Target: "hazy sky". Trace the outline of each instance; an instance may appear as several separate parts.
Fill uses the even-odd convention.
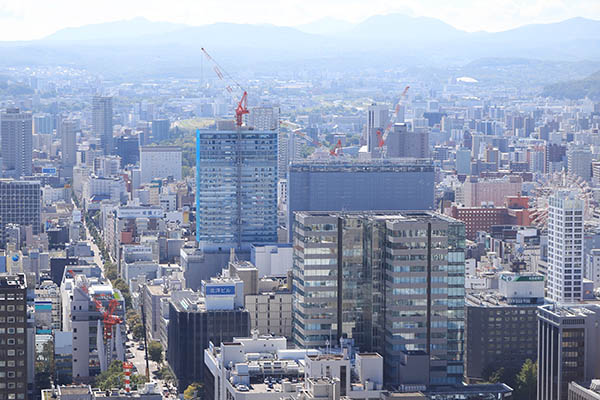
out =
[[[357,22],[371,15],[399,12],[415,16],[426,16],[438,18],[458,28],[470,31],[482,30],[493,31],[503,30],[529,23],[553,22],[578,16],[600,20],[600,0],[169,0],[0,0],[0,40],[25,40],[43,37],[62,28],[131,18],[140,16],[155,21],[166,21],[183,23],[191,25],[202,25],[216,22],[263,23],[291,26],[307,23],[326,16]]]

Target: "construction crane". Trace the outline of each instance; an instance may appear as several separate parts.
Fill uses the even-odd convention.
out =
[[[225,70],[212,58],[206,50],[202,47],[201,49],[208,61],[213,62],[213,68],[216,74],[219,79],[224,81],[227,79],[236,86],[243,92],[241,99],[239,101],[235,111],[236,117],[236,126],[241,127],[243,123],[243,115],[250,113],[247,107],[247,99],[248,95],[246,90]],[[229,93],[233,93],[233,89],[230,85],[226,85],[226,89]]]
[[[342,144],[341,139],[338,139],[337,143],[336,144],[330,151],[330,155],[334,156],[338,156],[342,154]]]
[[[119,305],[119,303],[115,298],[111,296],[108,302],[108,307],[104,307],[102,303],[97,297],[106,297],[109,295],[100,294],[95,298],[91,299],[95,305],[96,309],[102,314],[103,334],[103,338],[107,344],[108,352],[107,354],[109,362],[112,357],[113,341],[113,328],[117,325],[121,324],[124,321],[114,313]],[[82,281],[81,285],[78,286],[89,296],[89,290],[85,281]],[[75,280],[76,273],[72,270],[68,270],[68,272]]]
[[[383,147],[393,126],[396,122],[399,112],[410,86],[406,86],[401,95],[395,107],[393,115],[385,129],[383,133],[378,129],[377,131],[378,147],[382,152],[383,156]]]

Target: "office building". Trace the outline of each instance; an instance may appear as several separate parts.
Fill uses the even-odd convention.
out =
[[[223,281],[219,282],[204,282],[202,297],[186,296],[170,300],[169,305],[169,315],[167,360],[177,379],[178,387],[181,393],[190,384],[194,382],[203,382],[205,373],[204,360],[204,350],[209,347],[209,342],[231,341],[235,337],[247,337],[250,333],[250,316],[243,306],[243,285],[237,285],[232,282]]]
[[[466,175],[470,175],[471,155],[471,151],[466,148],[461,148],[456,150],[456,168],[457,174]]]
[[[277,147],[278,131],[241,130],[235,131],[219,131],[197,130],[197,148],[196,175],[196,237],[202,249],[218,249],[225,251],[234,248],[248,251],[252,243],[272,243],[277,241]]]
[[[588,182],[591,182],[592,172],[592,163],[594,156],[589,146],[588,148],[572,148],[567,151],[567,160],[568,172],[574,176],[579,177],[583,179]]]
[[[389,109],[387,105],[379,105],[373,104],[367,108],[367,121],[365,129],[366,130],[368,151],[371,153],[375,151],[378,147],[379,141],[377,134],[377,129],[383,134],[390,120]]]
[[[54,122],[52,116],[48,114],[37,114],[33,116],[33,133],[38,134],[52,134],[54,127]]]
[[[600,400],[600,380],[596,379],[592,379],[590,383],[584,383],[570,382],[568,386],[568,400]]]
[[[477,177],[470,177],[463,183],[461,192],[457,201],[467,207],[478,207],[484,204],[489,205],[494,205],[499,207],[505,204],[506,197],[520,196],[522,189],[522,178],[519,176],[506,176],[506,177],[494,179],[481,179]]]
[[[77,132],[79,129],[79,121],[71,119],[66,119],[61,122],[61,138],[62,160],[62,165],[65,170],[70,170],[70,176],[72,176],[72,169],[77,163]]]
[[[176,181],[182,180],[182,151],[180,147],[176,146],[144,146],[140,148],[140,164],[141,174],[140,183],[148,183],[156,179],[164,179],[171,178]]]
[[[100,137],[101,147],[105,155],[113,154],[112,153],[114,149],[113,136],[113,98],[111,97],[94,96],[92,99],[92,125],[93,133],[98,139]]]
[[[65,271],[61,282],[62,330],[73,334],[72,377],[75,382],[91,382],[92,378],[101,372],[106,371],[112,360],[119,360],[124,361],[124,340],[125,302],[123,296],[119,290],[112,287],[111,283],[103,277],[98,278],[93,276],[93,272],[89,268],[74,267]],[[114,303],[114,314],[123,322],[114,326],[110,330],[113,339],[108,339],[104,332],[104,326],[101,312],[98,308],[96,301],[100,302],[104,309],[109,309],[109,304]],[[73,275],[68,271],[74,270]]]
[[[396,123],[393,126],[384,144],[386,147],[385,157],[390,158],[425,158],[429,157],[429,133],[428,129],[425,129],[413,131],[408,131],[406,123]]]
[[[0,139],[3,176],[18,179],[23,177],[32,175],[32,150],[33,146],[32,137],[32,114],[29,112],[24,112],[16,108],[10,108],[0,113]]]
[[[206,376],[204,382],[204,400],[228,400],[334,399],[379,399],[383,391],[383,359],[378,353],[356,354],[354,362],[351,362],[349,354],[323,354],[315,349],[287,349],[287,342],[285,338],[273,336],[260,336],[254,332],[252,337],[236,337],[230,342],[221,342],[220,347],[211,343],[205,353]],[[322,397],[323,393],[329,393],[330,397]]]
[[[32,234],[36,235],[40,233],[41,227],[41,218],[40,214],[42,193],[41,194],[40,183],[35,181],[17,181],[9,179],[0,179],[0,247],[4,247],[6,242],[6,234],[5,229],[8,224],[15,224],[23,226],[31,226]]]
[[[502,272],[499,277],[499,289],[477,290],[469,290],[466,297],[465,334],[465,377],[470,382],[478,382],[487,381],[489,374],[502,368],[509,374],[517,375],[526,359],[537,360],[537,307],[544,304],[544,278],[540,275],[531,275]]]
[[[170,122],[169,119],[156,119],[152,121],[151,126],[152,138],[154,142],[159,142],[164,140],[169,139]]]
[[[249,111],[250,111],[246,118],[246,125],[256,130],[263,131],[274,130],[278,130],[279,126],[280,106],[265,106],[251,107]]]
[[[584,265],[583,238],[584,224],[583,217],[585,204],[577,191],[561,190],[549,197],[548,202],[548,282],[547,286],[548,296],[552,301],[560,303],[573,303],[582,300],[582,282]]]
[[[295,344],[301,348],[322,348],[338,343],[340,339],[350,340],[359,351],[376,351],[384,357],[386,385],[409,384],[439,385],[461,383],[463,374],[464,281],[464,225],[459,221],[434,212],[402,212],[299,212],[295,213],[293,284],[294,305],[293,337]]]
[[[114,138],[115,146],[115,154],[121,158],[122,166],[124,167],[128,165],[136,165],[139,161],[140,157],[139,140],[139,136],[122,136]]]
[[[594,282],[594,288],[600,287],[600,249],[591,249],[588,254],[586,260],[584,277]]]
[[[0,301],[2,305],[0,312],[0,398],[5,399],[26,400],[28,396],[28,384],[29,378],[28,357],[33,348],[28,346],[27,327],[27,282],[24,274],[16,275],[0,275]]]
[[[298,162],[290,165],[288,184],[288,200],[287,221],[288,239],[292,241],[294,211],[325,211],[398,210],[432,209],[434,197],[434,167],[430,160],[405,159],[401,160],[382,159],[363,161]]]
[[[538,308],[538,359],[537,400],[568,400],[568,386],[570,382],[585,382],[600,376],[600,326],[600,306],[593,305],[562,306],[554,304],[548,304]]]

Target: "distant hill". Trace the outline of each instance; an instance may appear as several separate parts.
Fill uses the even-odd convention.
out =
[[[562,82],[547,86],[543,89],[542,96],[548,97],[572,99],[572,100],[581,99],[587,97],[594,100],[600,100],[600,71],[599,71],[583,79]]]
[[[536,24],[496,33],[482,32],[468,33],[435,18],[413,17],[400,14],[372,16],[356,24],[329,18],[296,27],[224,23],[195,26],[150,21],[140,18],[63,29],[41,40],[17,42],[0,42],[0,67],[20,66],[68,65],[115,76],[198,76],[202,58],[200,48],[204,46],[230,72],[242,70],[257,73],[279,71],[356,71],[419,67],[424,71],[430,68],[460,68],[474,61],[469,69],[493,78],[495,71],[503,69],[512,82],[530,82],[530,77],[538,73],[540,83],[580,79],[592,72],[584,66],[552,76],[564,63],[600,62],[600,21],[578,18],[551,24]]]

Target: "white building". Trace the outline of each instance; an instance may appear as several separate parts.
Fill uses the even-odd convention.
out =
[[[600,249],[592,249],[589,254],[587,258],[585,271],[584,275],[586,279],[592,280],[594,283],[594,288],[600,287]]]
[[[90,175],[84,180],[83,187],[82,198],[86,209],[88,209],[91,203],[103,200],[110,200],[116,202],[123,202],[126,198],[126,186],[122,177],[99,177],[94,175]]]
[[[549,198],[548,215],[548,295],[552,301],[560,303],[571,303],[580,301],[582,297],[583,259],[583,237],[584,225],[583,221],[584,207],[584,201],[578,197],[578,191],[560,190]]]
[[[357,354],[354,367],[346,354],[322,354],[316,349],[287,349],[287,342],[285,338],[269,336],[259,336],[255,333],[251,338],[234,338],[233,342],[223,343],[219,348],[210,343],[204,354],[204,362],[209,372],[205,378],[206,385],[204,390],[215,390],[210,397],[216,400],[255,400],[305,399],[307,393],[314,392],[313,384],[329,380],[333,385],[330,389],[339,394],[332,399],[379,399],[383,388],[383,358],[377,353]]]
[[[247,119],[246,124],[256,130],[275,130],[279,128],[279,124],[280,106],[269,106],[265,105],[263,106],[255,107],[251,107],[249,113],[246,118]]]
[[[172,177],[175,181],[182,180],[182,152],[180,147],[174,146],[144,146],[140,148],[141,183],[149,183],[154,179],[160,179]]]

